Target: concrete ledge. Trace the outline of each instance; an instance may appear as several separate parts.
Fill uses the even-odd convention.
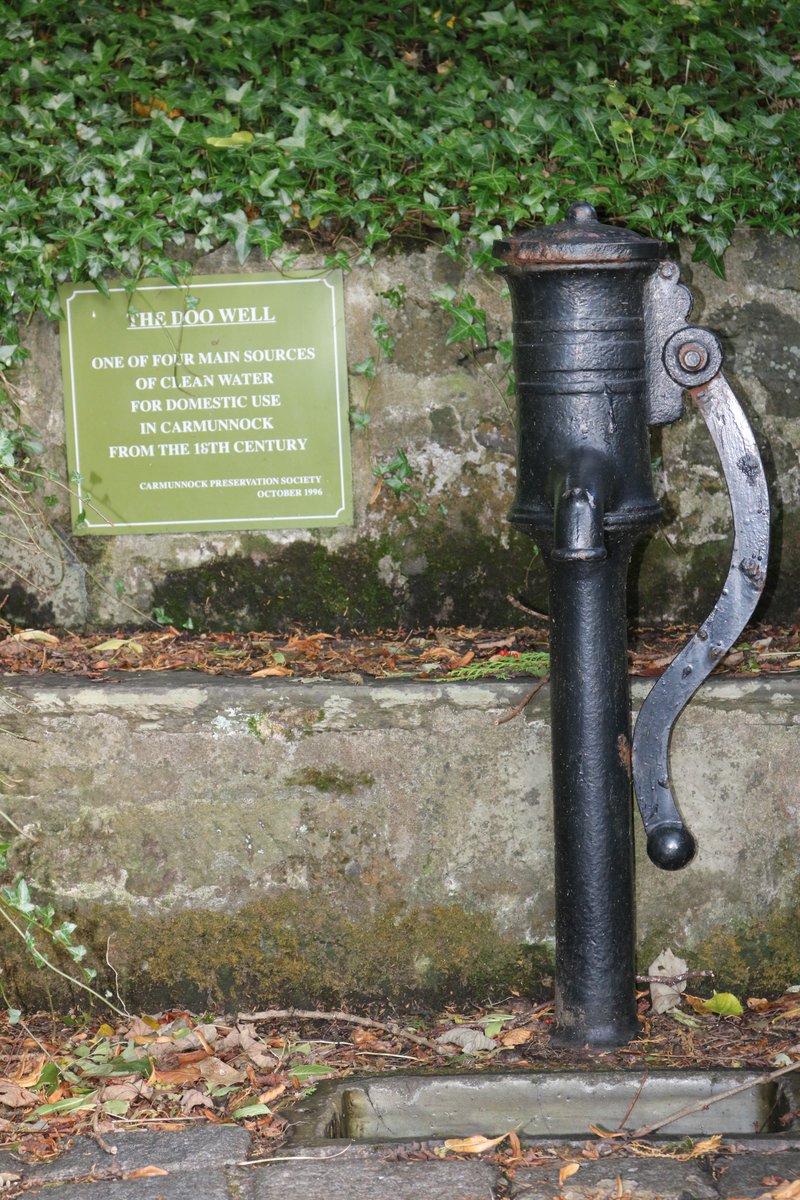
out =
[[[525,695],[530,683],[379,683],[364,685],[223,679],[186,673],[102,680],[6,677],[0,692],[0,749],[6,775],[17,781],[1,801],[7,814],[37,839],[16,842],[14,866],[61,909],[80,912],[81,932],[102,947],[114,931],[118,968],[142,989],[183,986],[192,995],[271,993],[275,1000],[419,993],[525,982],[535,964],[546,975],[546,958],[524,948],[550,943],[553,909],[548,690],[544,687],[520,717],[498,727],[494,722]],[[691,949],[734,925],[751,923],[794,902],[800,842],[800,786],[796,764],[800,676],[772,679],[710,681],[692,702],[673,737],[673,780],[682,809],[699,842],[698,859],[675,876],[651,867],[637,832],[639,939]],[[650,682],[634,680],[634,704],[642,701]],[[167,937],[178,940],[168,969]],[[26,989],[17,966],[6,971]]]

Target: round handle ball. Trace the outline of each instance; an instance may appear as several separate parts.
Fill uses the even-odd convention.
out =
[[[696,847],[695,839],[683,825],[665,825],[656,828],[649,835],[647,841],[647,852],[650,859],[655,865],[664,870],[679,870],[688,864],[695,855]]]

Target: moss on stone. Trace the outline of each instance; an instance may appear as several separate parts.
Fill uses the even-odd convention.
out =
[[[289,785],[312,787],[320,792],[347,795],[352,795],[358,787],[368,787],[374,783],[374,777],[367,773],[352,773],[343,768],[332,766],[324,770],[307,766],[287,777],[286,781]]]
[[[324,719],[324,710],[316,708],[311,709],[288,706],[284,706],[249,715],[245,723],[248,730],[257,740],[263,743],[270,737],[281,737],[293,742],[310,733],[315,725]]]
[[[734,924],[727,922],[712,929],[701,939],[690,947],[678,946],[667,925],[652,932],[641,946],[638,957],[639,969],[643,971],[666,945],[685,956],[691,968],[714,971],[713,986],[719,991],[731,991],[741,996],[779,995],[790,985],[800,983],[800,881],[785,905],[766,908],[763,913],[748,920]]]
[[[391,621],[395,613],[393,592],[380,577],[377,562],[384,552],[383,543],[367,541],[342,551],[329,551],[323,544],[302,542],[274,548],[268,561],[241,555],[167,574],[155,587],[152,604],[163,609],[180,625],[190,618],[196,628],[221,629],[283,628],[297,623],[327,630],[338,628],[372,628]]]
[[[547,948],[524,946],[498,932],[487,915],[469,912],[454,904],[412,909],[398,903],[367,917],[349,919],[308,895],[286,892],[250,903],[235,913],[190,910],[161,915],[144,915],[119,908],[92,906],[77,915],[81,940],[93,948],[95,965],[103,964],[107,939],[112,934],[111,959],[120,977],[120,991],[129,1005],[142,1008],[179,1003],[193,1008],[262,1006],[266,1004],[302,1006],[386,1002],[398,1005],[477,1001],[515,991],[541,997],[553,972]],[[49,972],[36,971],[24,950],[11,946],[5,964],[5,984],[9,997],[29,1006],[49,1002],[77,1001],[80,997]]]
[[[448,519],[432,515],[409,523],[396,535],[362,539],[355,545],[337,552],[316,541],[252,547],[253,558],[245,554],[167,574],[155,587],[152,606],[162,608],[178,626],[191,619],[195,628],[221,629],[284,628],[297,624],[329,631],[336,629],[366,631],[402,625],[425,626],[432,623],[503,625],[513,613],[506,598],[509,593],[524,594],[535,551],[529,540],[511,531],[508,545],[494,534],[483,531],[473,518],[456,528]],[[402,565],[410,562],[426,564],[421,572],[409,572],[405,583],[387,582],[382,564],[387,558]],[[538,562],[534,573],[542,574]]]

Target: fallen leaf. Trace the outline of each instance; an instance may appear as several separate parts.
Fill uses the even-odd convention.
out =
[[[800,1197],[800,1179],[790,1180],[786,1180],[772,1192],[773,1200],[798,1200]]]
[[[278,666],[264,668],[250,674],[249,678],[254,679],[275,676],[289,676],[293,674],[290,668]]]
[[[286,1083],[281,1083],[260,1094],[258,1098],[259,1103],[267,1105],[276,1099],[286,1091]]]
[[[770,1004],[769,1000],[762,998],[754,998],[752,997],[747,999],[746,1004],[748,1009],[755,1011],[760,1011],[769,1008]]]
[[[202,1068],[211,1060],[207,1060],[202,1064],[190,1064],[170,1070],[154,1071],[153,1081],[159,1084],[180,1084],[194,1082],[200,1077]]]
[[[22,1180],[22,1175],[19,1173],[2,1171],[4,1172],[0,1172],[0,1191],[8,1189]]]
[[[135,1179],[167,1176],[171,1172],[161,1167],[153,1165],[148,1165],[124,1174],[123,1179]]]
[[[201,1062],[210,1057],[212,1052],[205,1049],[197,1049],[195,1050],[190,1050],[184,1053],[183,1052],[178,1055],[178,1067]]]
[[[147,1099],[153,1098],[154,1088],[143,1079],[138,1079],[117,1084],[111,1084],[103,1088],[102,1096],[103,1100],[134,1100],[140,1097]]]
[[[213,1086],[225,1086],[243,1082],[246,1078],[246,1071],[235,1069],[216,1057],[210,1057],[199,1065],[199,1071],[203,1078]]]
[[[24,1088],[30,1087],[34,1085],[38,1082],[41,1072],[43,1066],[47,1060],[45,1054],[38,1057],[34,1067],[24,1074],[17,1077],[15,1082]]]
[[[273,1069],[277,1064],[278,1060],[271,1052],[266,1044],[254,1034],[249,1026],[243,1025],[237,1027],[235,1031],[239,1045],[255,1067],[267,1070]]]
[[[507,1138],[509,1134],[507,1133],[493,1139],[480,1135],[474,1135],[461,1139],[448,1139],[443,1142],[445,1148],[456,1153],[479,1154],[491,1149]]]
[[[152,1019],[146,1020],[139,1017],[135,1017],[127,1028],[121,1031],[121,1036],[131,1038],[151,1038],[159,1027],[157,1023],[155,1025],[151,1024]]]
[[[499,1040],[504,1047],[511,1047],[521,1045],[530,1040],[533,1035],[531,1030],[522,1028],[515,1028],[507,1031],[499,1036]]]
[[[0,1104],[13,1108],[23,1108],[39,1102],[39,1097],[34,1093],[16,1083],[9,1081],[0,1080]]]
[[[52,634],[36,629],[26,629],[13,634],[10,640],[20,642],[27,642],[29,641],[50,644],[58,644],[60,639]]]
[[[373,491],[367,503],[368,507],[373,505],[377,499],[381,491],[383,485],[383,481],[381,477],[378,477],[375,484]]]
[[[710,999],[704,1001],[704,1011],[722,1016],[737,1015],[742,1015],[743,1011],[742,1006],[738,999],[732,994],[727,992],[719,993],[715,991]]]
[[[141,644],[132,639],[126,638],[112,638],[90,648],[91,652],[108,651],[118,651],[124,648],[128,648],[133,651],[139,654],[143,654],[143,648]]]
[[[565,1181],[576,1173],[580,1168],[580,1164],[575,1162],[571,1162],[559,1169],[559,1186],[563,1185]]]
[[[436,1041],[440,1043],[452,1044],[462,1048],[465,1054],[473,1054],[479,1051],[497,1049],[497,1044],[493,1039],[489,1038],[481,1031],[465,1027],[448,1030],[438,1036]]]
[[[209,1095],[195,1088],[188,1091],[181,1097],[180,1104],[181,1111],[185,1114],[189,1114],[196,1108],[203,1107],[201,1108],[213,1109],[213,1101]]]
[[[684,1026],[695,1029],[703,1028],[703,1024],[695,1018],[676,1009],[672,1009],[669,1013],[673,1019]]]
[[[650,986],[652,1011],[657,1014],[666,1013],[677,1007],[681,1001],[681,994],[686,990],[686,980],[675,984],[651,982]],[[688,963],[674,955],[671,949],[664,949],[650,965],[646,974],[653,976],[662,976],[669,980],[688,971]]]

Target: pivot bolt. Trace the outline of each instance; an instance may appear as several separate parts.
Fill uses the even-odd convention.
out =
[[[688,342],[681,346],[678,352],[678,359],[682,367],[686,370],[693,373],[699,372],[705,367],[708,361],[708,352],[702,345],[696,342]]]

